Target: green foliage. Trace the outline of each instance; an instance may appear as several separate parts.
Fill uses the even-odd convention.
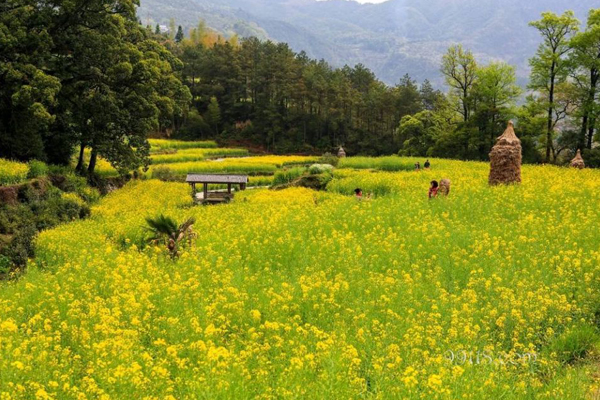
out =
[[[339,158],[329,152],[325,152],[319,159],[318,162],[320,164],[327,164],[331,165],[335,167],[337,166],[339,162]]]
[[[414,164],[413,160],[394,156],[388,157],[353,157],[340,159],[339,168],[368,169],[372,169],[384,171],[410,171],[414,170]]]
[[[538,30],[543,40],[534,57],[530,59],[531,72],[529,88],[538,91],[546,106],[548,111],[546,123],[546,142],[545,161],[550,162],[556,160],[556,151],[554,143],[554,131],[558,122],[562,119],[560,115],[561,111],[556,102],[556,95],[557,87],[562,83],[566,82],[570,69],[567,56],[571,49],[570,42],[571,38],[579,30],[579,22],[572,11],[567,11],[560,16],[551,12],[544,12],[541,19],[530,23],[530,25]]]
[[[38,160],[32,160],[28,162],[29,169],[29,173],[28,171],[27,177],[30,179],[46,176],[49,170],[48,166],[43,162]]]
[[[179,247],[182,242],[192,239],[195,235],[192,229],[192,227],[195,222],[195,218],[191,217],[187,219],[182,223],[178,225],[175,220],[162,214],[154,218],[150,217],[146,217],[147,229],[150,232],[151,236],[147,239],[148,243],[157,244],[162,244],[166,245],[170,253],[173,258],[177,256]]]
[[[477,64],[471,51],[463,49],[462,45],[456,45],[449,48],[447,53],[443,57],[442,62],[441,73],[445,76],[447,84],[460,100],[460,112],[465,122],[469,120],[473,105],[471,97],[471,93],[477,74]]]
[[[580,324],[573,327],[558,337],[551,345],[550,350],[557,353],[559,361],[565,364],[571,364],[582,359],[593,349],[598,345],[600,338],[595,328],[589,325]]]
[[[0,235],[4,235],[10,239],[5,243],[0,242],[0,258],[3,262],[10,261],[10,268],[25,266],[28,259],[34,256],[34,239],[38,231],[49,229],[59,224],[90,216],[90,203],[99,199],[98,191],[87,186],[84,179],[83,185],[79,177],[67,176],[58,179],[58,175],[52,175],[50,180],[61,184],[61,188],[53,186],[46,180],[42,179],[31,182],[23,186],[19,194],[21,202],[15,205],[4,204],[0,206]]]
[[[176,174],[169,168],[165,166],[159,166],[161,167],[157,167],[152,170],[152,178],[167,182],[171,182],[181,180],[181,177]]]
[[[274,176],[272,183],[273,186],[285,184],[289,183],[302,176],[306,172],[306,168],[297,167],[295,168],[289,168],[277,171]]]
[[[93,9],[85,0],[46,2],[32,2],[28,0],[11,0],[9,8],[0,12],[0,42],[3,56],[0,69],[0,155],[21,160],[35,159],[68,165],[75,144],[92,149],[88,172],[94,173],[98,157],[102,157],[122,174],[147,165],[149,148],[145,137],[152,131],[171,129],[184,117],[191,98],[188,90],[176,76],[182,63],[137,24],[136,13],[137,0],[100,0]],[[82,150],[78,169],[84,170]]]

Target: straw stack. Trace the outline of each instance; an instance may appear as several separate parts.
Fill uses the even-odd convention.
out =
[[[571,162],[570,166],[574,168],[580,169],[584,169],[585,168],[585,164],[584,160],[581,155],[581,151],[578,149],[575,157]]]
[[[490,164],[489,185],[521,183],[521,164],[522,160],[521,147],[521,143],[515,133],[513,122],[509,121],[507,129],[498,139],[490,154]]]

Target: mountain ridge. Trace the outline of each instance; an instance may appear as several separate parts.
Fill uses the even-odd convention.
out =
[[[406,73],[419,80],[429,79],[439,87],[443,81],[439,69],[440,59],[449,45],[461,43],[473,51],[478,61],[502,60],[516,65],[520,82],[524,84],[528,75],[528,60],[535,52],[540,40],[537,32],[527,24],[539,18],[543,11],[563,12],[571,8],[582,22],[586,19],[588,10],[596,6],[596,0],[575,0],[566,5],[560,0],[530,0],[524,4],[518,0],[396,0],[375,4],[365,4],[344,0],[142,0],[139,15],[143,23],[167,23],[171,17],[187,31],[201,19],[205,20],[208,26],[225,35],[255,36],[280,42],[286,42],[296,51],[305,51],[310,57],[324,59],[335,66],[363,64],[388,84],[394,84]]]

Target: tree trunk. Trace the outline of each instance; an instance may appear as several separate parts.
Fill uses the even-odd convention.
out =
[[[93,148],[91,154],[90,161],[88,167],[88,172],[90,175],[94,173],[95,168],[97,160],[97,153],[96,149]]]
[[[591,78],[590,95],[589,100],[591,105],[594,105],[596,94],[597,86],[600,80],[600,70],[592,69],[591,72]],[[593,143],[593,138],[595,129],[596,119],[594,114],[592,113],[589,120],[588,125],[587,148],[591,150]]]
[[[556,63],[553,61],[551,68],[550,80],[549,103],[548,113],[547,128],[547,134],[546,157],[546,163],[550,162],[550,158],[552,146],[552,141],[553,115],[554,101],[555,79],[555,73]]]
[[[76,166],[75,170],[79,172],[83,171],[84,167],[84,155],[85,145],[82,143],[81,142],[77,166]]]
[[[467,89],[466,87],[463,91],[463,105],[464,121],[468,123],[469,115],[467,101],[467,96],[468,94]]]

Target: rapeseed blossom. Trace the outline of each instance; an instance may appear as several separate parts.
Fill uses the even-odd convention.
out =
[[[486,164],[434,161],[432,170],[417,173],[338,170],[328,192],[293,189],[278,191],[258,190],[238,193],[230,205],[194,208],[187,184],[135,181],[93,206],[92,217],[40,233],[35,263],[19,281],[2,283],[0,290],[0,399],[167,398],[408,398],[413,399],[496,398],[583,398],[599,386],[590,370],[563,366],[553,344],[573,327],[594,322],[598,308],[600,276],[600,239],[595,228],[599,219],[600,181],[597,171],[525,166],[521,186],[488,188]],[[174,261],[163,248],[144,244],[144,218],[161,213],[180,220],[193,215],[198,236]],[[452,179],[451,197],[427,201],[428,181],[443,177]],[[351,193],[356,186],[375,194],[372,201],[356,202]],[[536,363],[517,358],[524,353],[537,354]]]

